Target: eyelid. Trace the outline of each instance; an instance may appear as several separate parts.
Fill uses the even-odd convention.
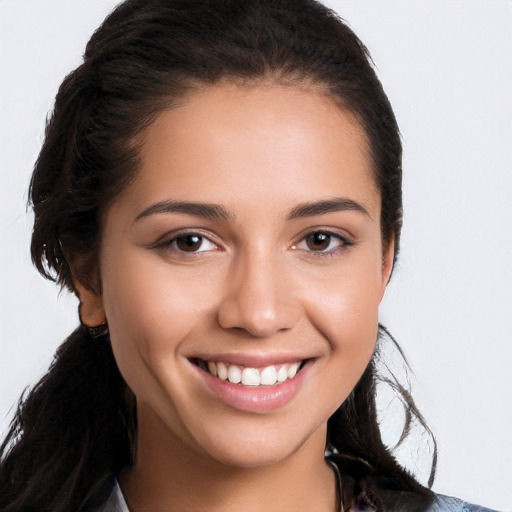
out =
[[[188,255],[200,254],[205,252],[209,252],[223,248],[222,244],[218,241],[218,237],[212,235],[212,233],[200,228],[184,228],[167,233],[161,237],[155,242],[148,246],[153,249],[161,249],[173,251],[179,254]],[[198,251],[182,251],[172,246],[172,243],[176,241],[180,236],[196,235],[209,242],[217,248]]]
[[[293,250],[302,251],[311,255],[321,257],[330,256],[337,252],[345,250],[356,243],[353,236],[349,235],[346,231],[330,227],[315,226],[304,231],[296,237],[296,240],[292,243],[291,248]],[[340,245],[330,250],[316,251],[309,249],[302,249],[297,247],[299,243],[305,242],[307,237],[316,233],[322,233],[336,238],[340,240]]]

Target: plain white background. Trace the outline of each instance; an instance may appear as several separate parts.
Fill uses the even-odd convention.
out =
[[[417,402],[439,440],[438,476],[433,489],[500,509],[510,509],[512,502],[512,323],[512,12],[511,0],[332,0],[327,3],[339,11],[370,49],[400,124],[404,145],[404,196],[405,216],[401,256],[381,312],[381,318],[401,343],[412,364],[415,375],[414,389]],[[77,324],[76,301],[38,276],[31,266],[29,252],[31,218],[26,209],[27,185],[42,140],[45,120],[62,77],[79,64],[87,39],[117,1],[111,0],[0,0],[0,168],[1,186],[0,217],[0,327],[0,427],[4,432],[13,413],[12,406],[23,389],[42,375],[58,345]]]

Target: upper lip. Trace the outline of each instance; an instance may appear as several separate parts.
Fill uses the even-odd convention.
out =
[[[293,363],[313,358],[313,356],[294,354],[274,353],[270,354],[246,353],[221,353],[217,354],[198,354],[187,358],[190,360],[199,359],[205,361],[223,362],[233,365],[237,365],[245,367],[253,367],[255,368],[288,363]]]

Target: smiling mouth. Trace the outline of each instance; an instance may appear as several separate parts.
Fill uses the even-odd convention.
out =
[[[262,386],[273,386],[294,378],[298,372],[302,369],[308,360],[303,360],[290,363],[282,363],[258,368],[241,366],[219,361],[207,361],[196,358],[191,361],[204,371],[219,379],[243,386],[257,387]]]

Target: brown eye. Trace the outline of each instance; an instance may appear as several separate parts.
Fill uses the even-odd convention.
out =
[[[330,246],[332,237],[329,233],[317,232],[308,235],[305,239],[307,248],[313,251],[324,251]]]
[[[196,232],[191,231],[189,232],[182,232],[171,238],[165,238],[160,242],[156,243],[154,247],[156,249],[163,250],[179,257],[185,257],[187,254],[192,255],[200,254],[204,252],[210,252],[218,250],[219,246],[213,242],[208,237]]]
[[[175,240],[176,246],[180,251],[189,252],[195,252],[200,249],[203,242],[203,237],[196,234],[187,234],[178,236]]]
[[[296,244],[292,245],[291,249],[308,252],[317,256],[333,256],[341,253],[342,251],[350,246],[355,245],[349,239],[335,232],[323,231],[317,230],[319,231],[313,231],[305,236]]]

